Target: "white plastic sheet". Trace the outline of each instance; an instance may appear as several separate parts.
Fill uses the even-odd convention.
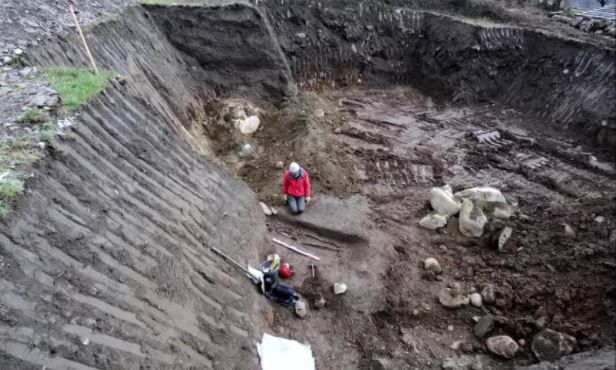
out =
[[[277,337],[264,333],[262,343],[257,343],[257,351],[260,358],[262,370],[315,370],[315,360],[312,354],[310,345],[302,344],[296,341]]]

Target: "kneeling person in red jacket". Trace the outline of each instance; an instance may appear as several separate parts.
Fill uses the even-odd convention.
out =
[[[307,204],[310,203],[311,197],[311,186],[309,176],[305,169],[301,168],[297,163],[293,162],[284,176],[283,184],[284,198],[288,202],[289,208],[292,214],[299,214],[303,213]]]

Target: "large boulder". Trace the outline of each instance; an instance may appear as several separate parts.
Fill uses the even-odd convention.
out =
[[[438,297],[439,301],[443,307],[450,309],[456,309],[465,306],[469,304],[469,298],[459,293],[458,291],[447,288],[443,288],[439,293]]]
[[[423,227],[431,230],[435,230],[446,226],[448,217],[437,213],[433,212],[423,218],[419,221],[419,225]]]
[[[508,219],[513,215],[514,211],[513,207],[511,205],[504,203],[497,203],[492,207],[490,215],[494,217],[494,218],[503,219]]]
[[[433,209],[439,214],[447,216],[451,216],[457,214],[460,210],[461,204],[454,196],[451,188],[449,185],[445,185],[442,187],[435,187],[430,190],[430,202]]]
[[[485,187],[476,187],[464,190],[459,192],[455,194],[456,197],[464,199],[468,199],[475,202],[491,203],[495,203],[506,204],[507,202],[504,196],[501,191],[495,188],[491,187],[483,186]]]
[[[239,120],[238,124],[240,132],[243,134],[248,135],[253,133],[256,132],[260,125],[260,120],[258,116],[257,115],[253,115],[241,120]]]
[[[460,213],[459,220],[459,231],[464,235],[468,237],[481,237],[483,233],[485,225],[488,220],[479,204],[468,199],[464,199]]]
[[[531,348],[536,357],[541,361],[553,361],[572,353],[576,346],[576,339],[572,336],[549,329],[544,329],[535,335],[531,344]]]
[[[497,336],[488,338],[486,342],[486,346],[490,352],[504,358],[510,359],[514,357],[518,351],[519,347],[515,340],[508,336],[504,335]]]
[[[552,362],[544,361],[537,364],[514,368],[517,370],[584,370],[588,369],[599,370],[611,370],[615,369],[616,349],[607,347],[596,351],[585,352],[573,354],[574,355],[565,356],[556,362]]]

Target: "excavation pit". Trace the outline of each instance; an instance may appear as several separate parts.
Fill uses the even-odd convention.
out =
[[[319,368],[439,368],[445,359],[468,356],[494,368],[512,368],[513,362],[489,356],[482,340],[473,336],[473,316],[492,315],[498,319],[493,334],[505,334],[528,343],[544,327],[575,336],[578,352],[614,345],[614,325],[604,325],[615,313],[614,227],[616,220],[612,145],[616,143],[614,100],[613,49],[518,27],[468,20],[376,2],[305,2],[259,1],[257,5],[201,6],[138,6],[127,9],[119,18],[94,26],[86,35],[94,56],[100,65],[122,75],[77,114],[73,140],[54,140],[48,147],[50,158],[36,167],[27,192],[0,227],[0,250],[3,260],[0,363],[7,368],[39,366],[89,368],[259,368],[255,344],[265,332],[311,344]],[[417,222],[429,211],[428,190],[447,183],[456,191],[484,184],[499,188],[516,208],[512,219],[490,225],[485,238],[469,239],[452,226],[437,232],[421,229]],[[256,266],[268,253],[277,252],[297,270],[290,282],[313,301],[322,289],[327,304],[299,321],[290,310],[266,300],[239,271],[211,252],[211,246],[221,249],[241,262]],[[308,170],[314,182],[314,201],[302,217],[288,216],[280,204],[283,167],[296,160]],[[88,65],[78,43],[71,39],[49,41],[29,56],[34,66]],[[441,289],[456,281],[467,294],[495,285],[495,303],[449,311],[435,300]],[[270,242],[275,237],[319,255],[318,276],[311,277],[310,260]],[[488,236],[506,225],[514,231],[504,251],[490,249]],[[443,269],[440,282],[422,279],[424,259],[435,256]],[[515,359],[517,365],[536,361],[526,344]],[[258,201],[278,207],[279,216],[265,218]],[[333,282],[344,282],[350,289],[340,297],[331,292]]]

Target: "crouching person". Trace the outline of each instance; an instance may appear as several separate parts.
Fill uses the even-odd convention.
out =
[[[289,170],[284,174],[283,185],[284,198],[287,202],[289,209],[292,214],[300,214],[304,212],[306,207],[311,202],[311,186],[309,176],[305,169],[301,168],[297,163],[294,162],[289,166]]]

